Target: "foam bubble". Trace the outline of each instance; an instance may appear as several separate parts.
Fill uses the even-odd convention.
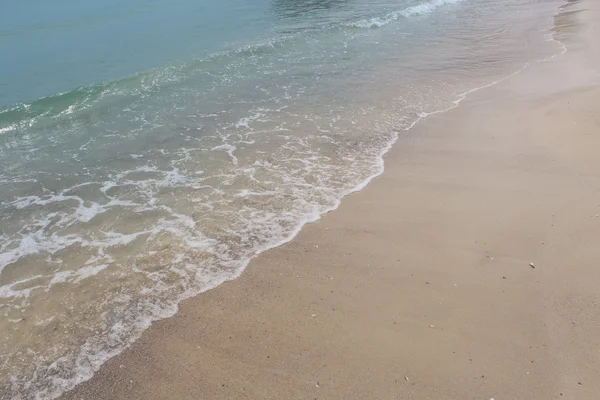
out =
[[[410,18],[410,17],[428,14],[432,12],[441,6],[459,2],[462,0],[434,0],[423,3],[400,10],[391,12],[379,17],[375,17],[346,24],[351,27],[367,29],[370,28],[379,28],[394,22],[402,18]]]

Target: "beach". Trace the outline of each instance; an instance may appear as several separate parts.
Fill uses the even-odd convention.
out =
[[[600,291],[600,248],[597,243],[600,232],[600,111],[600,48],[599,5],[591,0],[569,2],[555,18],[554,36],[567,48],[565,53],[558,42],[555,56],[536,63],[494,85],[469,93],[456,108],[429,116],[401,135],[385,157],[385,172],[359,192],[347,196],[336,210],[305,226],[292,241],[255,257],[239,278],[179,304],[176,316],[156,322],[127,350],[105,363],[93,378],[64,395],[64,399],[501,399],[600,399]]]
[[[336,209],[347,196],[361,191],[385,170],[384,157],[401,137],[411,137],[418,122],[453,108],[469,95],[520,72],[527,65],[562,53],[563,46],[551,38],[551,24],[563,0],[321,0],[313,1],[263,0],[225,4],[217,0],[178,0],[178,5],[140,0],[87,3],[71,8],[66,0],[53,7],[40,0],[24,6],[16,1],[0,17],[0,54],[12,62],[0,64],[0,316],[0,399],[54,399],[93,377],[105,362],[132,346],[153,323],[177,315],[180,303],[240,277],[256,256],[291,241],[307,225]]]

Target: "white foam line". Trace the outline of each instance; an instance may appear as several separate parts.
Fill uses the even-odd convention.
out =
[[[379,28],[396,21],[403,17],[408,18],[415,16],[423,15],[432,13],[436,9],[442,6],[460,2],[462,0],[433,0],[428,2],[423,3],[400,10],[391,12],[381,17],[376,17],[347,24],[347,26],[357,28],[363,28],[367,29],[372,28]]]

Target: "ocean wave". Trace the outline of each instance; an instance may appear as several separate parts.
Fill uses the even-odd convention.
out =
[[[370,18],[348,23],[346,26],[354,28],[361,28],[366,29],[379,28],[394,22],[402,18],[409,18],[415,16],[432,13],[436,9],[444,5],[459,3],[462,0],[433,0],[428,2],[423,3],[400,10],[394,11],[381,16]]]
[[[21,132],[32,128],[47,129],[63,124],[67,121],[75,121],[79,118],[86,118],[86,112],[96,112],[100,109],[106,109],[118,106],[126,112],[130,105],[165,90],[169,86],[206,77],[217,85],[229,82],[235,75],[235,70],[239,69],[240,65],[257,57],[263,57],[278,50],[290,40],[301,39],[299,34],[267,39],[262,42],[240,46],[210,54],[205,57],[136,73],[127,77],[76,88],[70,91],[47,96],[28,103],[15,104],[0,111],[0,144],[3,135]]]
[[[200,58],[185,62],[180,62],[162,67],[136,73],[126,77],[79,87],[67,92],[50,95],[30,102],[16,104],[0,110],[0,135],[19,132],[39,126],[45,129],[60,124],[65,120],[75,119],[82,113],[92,108],[113,106],[118,102],[131,103],[164,89],[165,85],[181,83],[204,75],[219,78],[225,83],[229,78],[225,75],[232,68],[238,68],[240,63],[270,54],[288,45],[309,40],[315,40],[314,35],[321,35],[341,29],[354,28],[379,28],[403,18],[431,13],[440,6],[456,3],[463,0],[433,0],[382,15],[339,25],[333,25],[309,31],[299,31],[265,39],[252,44],[247,44],[212,53]]]

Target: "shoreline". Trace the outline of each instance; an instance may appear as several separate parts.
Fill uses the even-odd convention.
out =
[[[198,317],[199,311],[192,311],[195,307],[190,303],[200,303],[201,307],[216,308],[211,310],[211,313],[227,313],[224,309],[231,294],[226,293],[232,285],[236,286],[235,293],[251,297],[256,296],[260,297],[260,290],[255,294],[249,293],[253,290],[266,288],[251,287],[253,289],[249,291],[242,286],[257,282],[275,284],[267,278],[277,274],[274,272],[269,272],[267,277],[258,277],[258,270],[262,268],[260,264],[246,270],[247,266],[240,272],[244,274],[235,280],[226,282],[207,292],[202,293],[202,296],[197,296],[184,301],[180,305],[180,311],[174,316],[166,320],[161,320],[153,323],[153,326],[143,333],[142,339],[135,342],[131,347],[123,353],[111,359],[101,368],[100,372],[89,381],[80,385],[72,391],[66,394],[63,398],[147,398],[148,392],[143,393],[139,387],[131,387],[134,382],[142,386],[146,385],[149,387],[155,384],[149,381],[156,377],[156,372],[142,371],[142,364],[138,363],[144,360],[145,355],[157,352],[163,352],[160,348],[160,341],[157,337],[168,337],[168,330],[185,335],[190,333],[183,332],[187,329],[191,331],[195,329],[188,319]],[[311,244],[318,241],[310,240],[311,237],[320,237],[333,228],[326,226],[330,223],[321,223],[326,218],[334,219],[330,215],[337,214],[342,206],[348,209],[356,206],[344,204],[351,198],[355,204],[360,201],[355,199],[371,188],[381,177],[389,173],[382,168],[382,171],[368,179],[362,185],[358,185],[356,189],[350,192],[343,197],[343,202],[338,203],[336,208],[321,215],[315,221],[311,221],[305,224],[289,239],[273,248],[270,248],[260,252],[250,262],[251,264],[272,263],[278,263],[283,261],[287,261],[291,257],[297,256],[298,248],[306,245],[307,241]],[[454,113],[458,106],[463,100],[471,106],[478,101],[482,101],[480,97],[486,98],[486,94],[481,94],[482,89],[488,89],[513,78],[521,73],[525,70],[530,70],[531,66],[526,66],[520,70],[500,80],[482,87],[474,89],[465,93],[465,96],[457,100],[454,106],[446,110],[433,112],[427,117],[435,115],[438,120],[430,122],[431,118],[422,118],[414,122],[411,128],[413,132],[410,138],[402,138],[413,142],[419,142],[418,135],[424,134],[430,130],[434,131],[439,130],[440,119],[456,119],[456,116],[448,116],[449,113]],[[392,162],[398,163],[398,154],[390,155],[391,152],[402,153],[406,151],[405,149],[399,149],[393,144],[399,140],[397,139],[389,147],[382,157],[393,158]],[[213,393],[204,389],[197,389],[201,391],[193,393],[195,395],[202,394],[211,398],[222,398],[220,396],[224,396],[223,398],[234,398],[222,393]],[[138,381],[131,379],[129,385],[126,381],[126,377],[121,377],[120,371],[125,372],[123,375],[134,375],[144,377],[144,379]],[[310,254],[309,258],[313,261],[322,263],[324,255],[317,251],[317,254]],[[238,398],[264,398],[257,393],[253,391],[253,395],[243,395],[243,393],[238,393],[233,397]],[[346,222],[337,221],[337,228],[346,231],[352,230]],[[201,332],[199,336],[207,336],[215,333],[213,329],[207,329],[208,332]],[[312,270],[311,274],[325,274],[327,269],[317,272]],[[113,386],[116,382],[120,388],[115,394]],[[337,398],[336,391],[328,393],[333,398]],[[176,398],[189,398],[182,392],[178,392],[181,396]],[[137,365],[139,369],[130,369],[129,364]],[[285,392],[276,392],[284,398],[287,398]],[[182,382],[186,384],[192,384],[190,378]],[[318,390],[322,386],[322,382],[314,385]],[[429,328],[434,330],[438,325],[431,324]],[[317,318],[318,314],[310,314],[310,318]],[[289,393],[290,397],[299,395],[299,393]],[[176,361],[170,356],[165,356],[171,361]],[[361,225],[349,225],[360,229]],[[289,281],[291,277],[288,276],[284,281]],[[469,113],[466,111],[462,111],[459,114]],[[412,382],[409,377],[405,382]],[[414,129],[418,129],[419,133],[415,133]],[[219,303],[222,300],[226,300],[223,304]],[[431,285],[428,280],[425,285]],[[203,316],[198,318],[201,320],[206,317]],[[216,347],[211,350],[216,353]],[[214,366],[218,369],[222,368],[217,365]],[[303,290],[310,290],[303,286]],[[427,397],[413,397],[416,398],[429,398]],[[280,318],[278,322],[284,322]],[[233,324],[236,321],[228,321]],[[164,398],[157,394],[158,398]],[[351,214],[346,211],[345,215]],[[247,273],[252,276],[246,277]],[[206,349],[198,352],[203,353]],[[373,189],[370,191],[377,191],[377,189]],[[196,322],[198,328],[200,323]],[[173,367],[178,368],[175,363]],[[228,386],[224,383],[222,387]],[[530,64],[537,64],[535,61]],[[308,392],[301,395],[308,395]],[[325,261],[329,258],[325,256]],[[221,292],[212,294],[217,291]],[[472,98],[471,94],[476,98]],[[277,297],[281,297],[280,293]],[[218,374],[215,378],[219,378]],[[208,298],[203,298],[208,295]],[[303,232],[306,230],[310,232]],[[297,241],[301,243],[294,243]]]
[[[523,66],[505,76],[493,81],[458,94],[456,99],[451,102],[451,106],[443,109],[427,112],[422,112],[408,127],[398,130],[394,137],[382,151],[378,157],[379,171],[373,174],[342,195],[334,206],[326,209],[315,216],[307,219],[298,226],[289,237],[283,239],[275,244],[259,249],[252,257],[248,259],[232,278],[225,278],[214,286],[209,287],[189,297],[184,298],[178,301],[177,305],[216,289],[227,283],[239,279],[253,261],[263,253],[276,249],[293,241],[306,226],[317,222],[330,213],[336,211],[347,197],[362,192],[374,180],[380,177],[385,171],[385,158],[390,151],[392,151],[401,134],[411,132],[420,123],[433,116],[451,111],[460,106],[463,101],[468,100],[470,95],[497,85],[519,74],[538,63],[544,62],[564,54],[567,50],[563,43],[551,36],[546,42],[555,42],[561,45],[563,49],[550,56],[541,59],[524,62]],[[98,362],[99,368],[92,368],[91,376],[86,376],[77,382],[74,387],[63,392],[56,397],[53,390],[51,396],[60,398],[74,389],[92,379],[100,368],[108,361],[126,351],[156,323],[177,316],[179,310],[166,312],[156,319],[152,319],[149,326],[131,338],[128,345],[109,356],[102,355],[102,361]],[[556,17],[563,6],[559,6],[552,18]],[[98,358],[98,354],[93,354],[91,358]],[[90,354],[84,354],[85,358],[89,358]],[[84,375],[89,373],[88,366]]]

